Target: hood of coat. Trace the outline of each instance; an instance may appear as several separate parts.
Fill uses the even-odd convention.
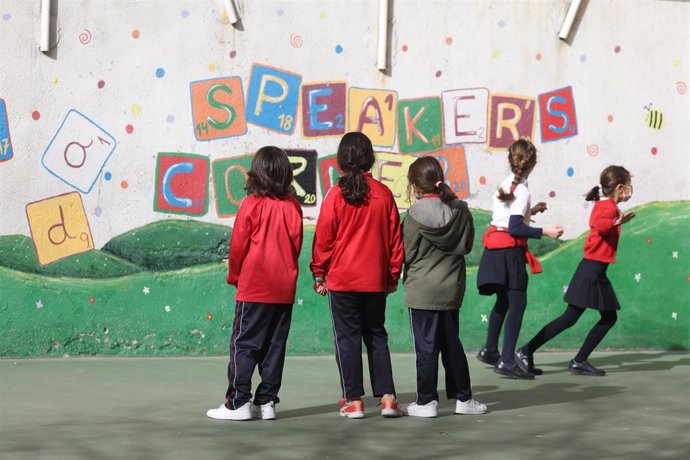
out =
[[[439,249],[446,252],[455,252],[463,239],[463,231],[468,222],[469,210],[464,202],[457,200],[448,205],[436,198],[420,199],[409,209],[407,218],[412,221],[405,224],[414,224],[422,236]],[[464,207],[467,212],[460,212]]]

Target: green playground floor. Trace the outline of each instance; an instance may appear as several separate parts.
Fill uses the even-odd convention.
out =
[[[566,368],[572,353],[538,353],[534,359],[546,372],[534,381],[506,380],[469,356],[475,398],[489,405],[489,413],[478,416],[452,415],[453,403],[442,399],[438,419],[384,419],[376,414],[375,400],[365,399],[367,414],[364,420],[348,420],[338,417],[339,383],[333,356],[288,357],[276,421],[227,422],[207,419],[204,411],[221,403],[225,392],[226,357],[140,358],[87,358],[0,360],[0,459],[351,459],[545,459],[690,459],[690,354],[681,352],[596,352],[589,361],[608,370],[608,376],[601,378],[569,375]],[[414,400],[414,355],[393,355],[396,384],[401,403]]]

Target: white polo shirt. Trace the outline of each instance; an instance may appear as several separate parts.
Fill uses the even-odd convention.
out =
[[[493,198],[493,212],[491,224],[497,227],[509,228],[509,219],[511,215],[522,215],[524,218],[524,224],[530,226],[531,206],[530,194],[528,188],[528,184],[525,179],[521,179],[514,191],[515,200],[508,202],[504,202],[499,199],[497,190]],[[508,194],[515,175],[511,174],[500,184],[500,188]]]

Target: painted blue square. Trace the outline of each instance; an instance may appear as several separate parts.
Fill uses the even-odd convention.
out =
[[[246,116],[247,122],[285,134],[292,134],[295,129],[300,87],[302,76],[272,68],[255,65],[252,69],[247,97],[247,111]]]

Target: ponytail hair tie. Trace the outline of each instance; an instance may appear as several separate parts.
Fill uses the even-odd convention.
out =
[[[436,182],[435,185],[436,188],[439,188],[440,186],[443,182],[444,181],[440,181],[440,180]]]

